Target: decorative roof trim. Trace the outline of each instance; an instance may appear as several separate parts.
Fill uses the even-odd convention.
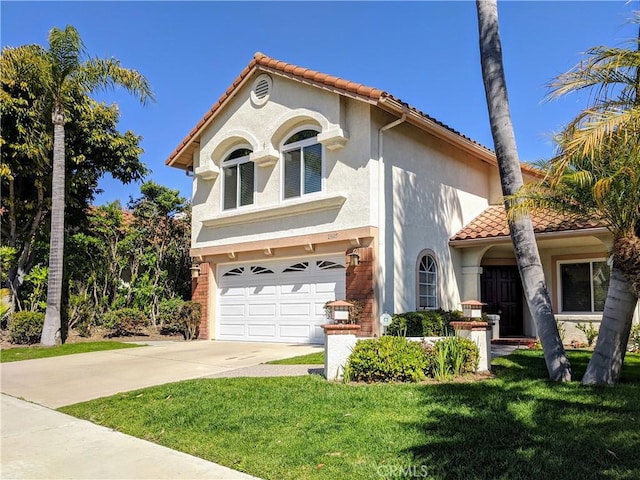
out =
[[[443,140],[451,142],[492,165],[497,165],[494,152],[490,149],[384,91],[358,83],[277,60],[258,52],[231,85],[180,143],[165,162],[169,166],[186,169],[192,166],[192,154],[196,147],[194,144],[202,131],[212,122],[216,115],[256,71],[263,71],[304,83],[378,106],[393,113],[407,113],[410,123],[430,132]],[[521,164],[523,172],[537,176],[541,175],[538,170],[526,164]]]
[[[492,244],[510,241],[509,229],[504,205],[490,205],[449,239],[449,246],[472,246],[486,244]],[[596,219],[582,218],[583,219],[569,217],[552,211],[537,212],[530,214],[536,238],[557,238],[577,236],[596,236],[607,234],[608,230],[602,221]]]

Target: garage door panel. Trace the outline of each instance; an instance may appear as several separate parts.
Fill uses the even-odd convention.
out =
[[[327,301],[344,298],[345,286],[345,268],[322,269],[320,263],[324,261],[341,262],[339,257],[307,258],[255,263],[242,266],[228,265],[219,267],[218,312],[218,326],[216,337],[228,340],[244,340],[299,343],[322,343],[324,339],[324,332],[320,326],[327,322],[324,306]]]
[[[243,337],[246,335],[245,328],[245,324],[233,324],[222,323],[220,326],[220,336],[225,337]]]
[[[310,307],[309,303],[280,303],[280,315],[284,317],[289,316],[301,316],[308,317],[310,314]]]
[[[275,285],[260,285],[247,288],[250,295],[259,296],[273,296],[277,295],[277,289]]]
[[[276,324],[248,324],[248,329],[247,327],[249,337],[264,337],[273,338],[276,333]]]
[[[312,334],[312,326],[307,324],[297,324],[295,325],[280,325],[280,337],[293,339],[298,338],[308,339]]]
[[[280,290],[281,295],[285,296],[288,295],[306,295],[310,294],[311,290],[311,285],[304,283],[299,283],[295,284],[285,284],[281,285]]]
[[[246,293],[246,290],[244,286],[229,286],[231,287],[226,287],[222,288],[220,293],[225,297],[244,297]]]
[[[321,294],[330,294],[332,295],[332,297],[335,292],[336,288],[336,283],[334,282],[325,282],[321,283],[317,283],[316,286],[316,293]]]
[[[220,312],[223,318],[228,317],[245,317],[245,306],[244,302],[243,304],[220,304]]]
[[[326,301],[314,303],[313,308],[314,306],[314,312],[316,316],[320,317],[324,320],[326,320],[326,316],[325,305],[327,301],[333,300],[332,297],[331,299],[327,299]]]
[[[250,317],[264,316],[269,317],[275,317],[277,312],[277,306],[274,302],[269,304],[249,304],[248,307]]]

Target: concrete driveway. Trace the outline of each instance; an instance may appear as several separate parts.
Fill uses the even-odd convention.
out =
[[[254,366],[264,362],[318,351],[322,347],[316,346],[228,342],[198,341],[194,342],[150,342],[149,346],[128,349],[88,353],[0,364],[1,409],[0,478],[13,479],[256,479],[249,475],[78,419],[49,409],[135,389],[182,380],[220,375],[225,372]]]
[[[189,342],[153,342],[148,346],[137,348],[96,352],[0,364],[0,386],[3,393],[51,408],[55,408],[136,389],[188,379],[213,376],[222,372],[259,364],[267,361],[301,355],[317,351],[323,347],[307,345],[205,341]]]

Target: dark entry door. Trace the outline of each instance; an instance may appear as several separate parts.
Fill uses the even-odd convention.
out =
[[[522,286],[518,271],[516,266],[484,266],[481,278],[481,290],[482,302],[488,304],[483,308],[486,313],[500,315],[500,337],[523,335],[523,303]]]

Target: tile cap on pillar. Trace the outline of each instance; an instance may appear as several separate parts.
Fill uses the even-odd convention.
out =
[[[324,324],[320,326],[324,329],[326,335],[337,335],[344,334],[342,335],[351,334],[356,334],[361,328],[361,326],[356,324]]]
[[[474,331],[479,330],[489,330],[492,328],[488,322],[468,321],[453,321],[449,324],[456,330],[470,330]]]

